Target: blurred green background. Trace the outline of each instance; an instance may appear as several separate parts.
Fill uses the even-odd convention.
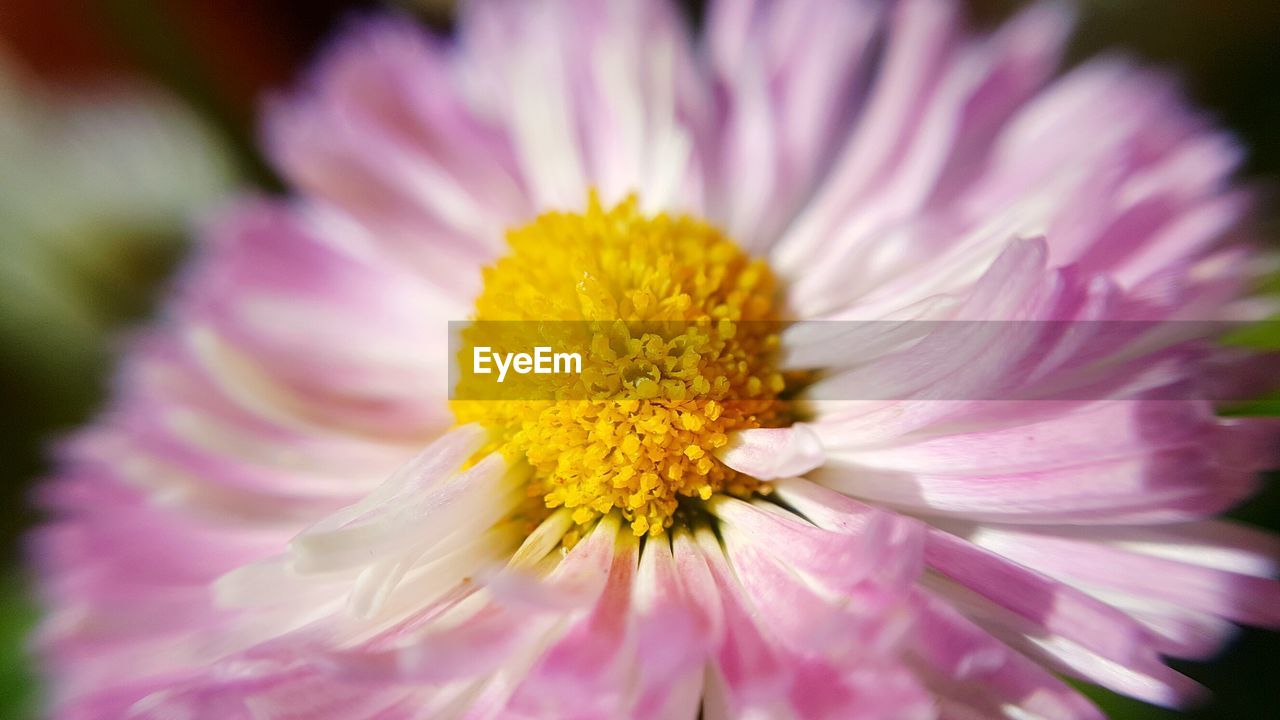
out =
[[[36,519],[26,500],[30,487],[46,470],[49,441],[88,418],[102,400],[120,333],[146,316],[187,243],[187,230],[199,215],[237,186],[281,188],[253,145],[255,107],[264,91],[287,85],[324,39],[347,17],[389,4],[416,14],[435,28],[449,28],[449,0],[65,0],[0,0],[0,419],[0,503],[0,720],[35,717],[39,689],[23,641],[37,616],[20,563],[22,534]],[[1081,0],[1081,23],[1072,53],[1074,60],[1116,48],[1172,69],[1183,78],[1188,93],[1246,141],[1251,153],[1246,175],[1265,195],[1263,229],[1270,239],[1280,238],[1280,216],[1271,186],[1280,175],[1280,3],[1275,0]],[[1176,714],[1087,688],[1115,718],[1280,718],[1280,636],[1247,629],[1219,661],[1179,666],[1214,692],[1213,702],[1189,715]],[[1234,514],[1244,521],[1280,530],[1280,484],[1273,476],[1265,491]],[[991,23],[1026,3],[1021,0],[970,0],[978,23]],[[687,9],[696,22],[702,3],[690,2]]]

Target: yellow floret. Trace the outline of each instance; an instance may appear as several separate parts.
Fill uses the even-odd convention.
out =
[[[526,341],[577,349],[584,355],[582,375],[539,376],[510,385],[539,395],[493,400],[454,400],[451,407],[459,423],[478,422],[492,431],[491,447],[533,468],[529,492],[548,508],[570,507],[574,521],[584,526],[607,512],[619,511],[637,535],[664,533],[683,498],[709,499],[715,492],[747,497],[761,484],[723,465],[713,454],[735,430],[780,424],[781,412],[777,396],[786,383],[772,362],[778,341],[774,306],[775,280],[763,261],[751,259],[715,228],[692,217],[640,214],[634,197],[606,210],[593,196],[585,213],[548,213],[509,233],[510,253],[484,272],[484,288],[476,303],[476,321],[501,321],[504,333],[529,333]],[[470,347],[491,342],[475,324],[463,337],[462,357],[469,357]]]

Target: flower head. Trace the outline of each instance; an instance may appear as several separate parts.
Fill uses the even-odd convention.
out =
[[[1213,414],[1210,370],[1222,360],[1184,320],[1237,320],[1257,311],[1242,299],[1251,249],[1230,234],[1246,204],[1231,182],[1236,146],[1182,106],[1167,82],[1118,59],[1099,60],[1052,78],[1070,18],[1059,5],[1037,5],[986,37],[963,32],[951,0],[716,2],[698,41],[663,3],[486,0],[469,5],[455,41],[437,39],[402,21],[373,21],[342,38],[299,91],[269,106],[267,148],[297,193],[290,200],[246,199],[210,227],[163,320],[135,342],[110,411],[66,446],[62,473],[45,491],[56,516],[37,539],[50,613],[41,639],[65,718],[786,717],[822,718],[1097,717],[1098,711],[1056,675],[1075,676],[1154,703],[1182,705],[1196,690],[1161,659],[1212,654],[1237,622],[1280,625],[1275,539],[1208,518],[1248,494],[1275,427]],[[518,323],[522,339],[571,344],[585,366],[502,398],[466,394],[488,378],[465,374],[450,395],[449,321],[466,320],[461,355],[489,345],[491,324]]]

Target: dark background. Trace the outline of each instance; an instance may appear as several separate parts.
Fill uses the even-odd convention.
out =
[[[347,17],[389,6],[415,14],[434,27],[447,31],[451,16],[447,0],[385,2],[337,0],[0,0],[0,55],[31,92],[72,99],[125,85],[175,97],[207,129],[209,152],[226,161],[226,184],[279,190],[280,186],[254,148],[255,106],[265,91],[286,86],[317,48]],[[36,617],[20,566],[22,532],[37,519],[26,500],[32,482],[46,472],[48,441],[87,419],[102,400],[118,333],[146,316],[164,279],[182,255],[186,236],[183,221],[88,223],[72,244],[33,231],[21,236],[0,202],[0,253],[17,267],[51,267],[48,285],[63,295],[88,330],[65,333],[66,321],[31,293],[0,290],[0,414],[0,706],[0,719],[32,716],[38,690],[22,640]],[[1280,3],[1275,0],[1081,0],[1082,19],[1072,52],[1073,62],[1101,51],[1122,50],[1171,69],[1181,77],[1190,96],[1243,139],[1251,150],[1246,176],[1268,196],[1280,169]],[[1179,665],[1215,693],[1212,703],[1190,715],[1199,718],[1280,718],[1280,636],[1248,629],[1216,663]],[[1265,491],[1234,514],[1244,521],[1280,530],[1280,483],[1273,478]],[[1116,718],[1187,717],[1090,689],[1091,694]],[[991,23],[1024,3],[1019,0],[970,0],[977,23]],[[0,177],[19,183],[32,168],[0,155]],[[1272,243],[1279,236],[1275,201],[1264,203],[1263,227]],[[39,211],[73,217],[78,211],[72,200]],[[695,23],[703,3],[686,3]]]

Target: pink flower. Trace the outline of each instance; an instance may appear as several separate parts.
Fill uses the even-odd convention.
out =
[[[296,93],[268,107],[266,146],[297,195],[240,202],[209,228],[164,317],[134,342],[109,410],[64,448],[62,470],[43,495],[55,515],[35,543],[49,614],[39,640],[51,674],[55,715],[67,718],[641,718],[746,717],[871,718],[1096,717],[1099,713],[1055,672],[1162,705],[1184,705],[1197,687],[1164,665],[1163,656],[1206,658],[1242,623],[1280,625],[1276,539],[1210,517],[1249,494],[1275,426],[1215,416],[1207,387],[1221,358],[1196,337],[1149,333],[1200,327],[1172,321],[1251,319],[1259,308],[1242,296],[1253,253],[1233,235],[1248,199],[1230,183],[1239,148],[1183,107],[1168,81],[1119,59],[1095,60],[1054,79],[1070,17],[1059,5],[1036,5],[987,37],[966,34],[951,0],[715,2],[703,38],[693,40],[672,7],[642,0],[487,2],[469,4],[455,40],[439,40],[402,21],[369,22],[343,38]],[[611,363],[590,381],[622,389],[616,398],[475,403],[448,398],[448,320],[712,320],[706,331],[592,348]]]

